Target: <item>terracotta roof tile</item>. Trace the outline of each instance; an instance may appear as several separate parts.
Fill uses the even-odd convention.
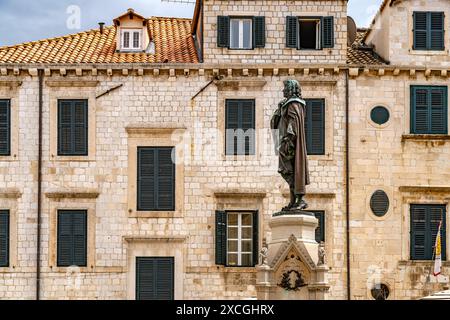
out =
[[[97,29],[70,35],[26,43],[8,47],[0,47],[0,63],[52,63],[56,64],[85,63],[161,63],[165,62],[178,63],[198,63],[198,58],[191,32],[191,19],[153,17],[149,19],[148,27],[155,43],[155,54],[139,53],[122,53],[116,52],[116,27],[105,27],[103,34]]]
[[[347,63],[353,65],[384,65],[387,63],[373,51],[374,50],[366,46],[363,41],[365,35],[367,31],[366,29],[358,29],[357,35],[355,40],[353,44],[349,47],[347,51]]]

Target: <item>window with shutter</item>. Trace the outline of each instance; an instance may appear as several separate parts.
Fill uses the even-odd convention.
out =
[[[444,20],[445,18],[444,12],[413,12],[413,22],[414,28],[413,32],[414,36],[414,42],[413,46],[414,50],[445,50],[444,36],[445,28]]]
[[[286,47],[307,50],[320,50],[324,48],[334,48],[334,16],[318,17],[314,17],[310,16],[304,17],[288,16],[286,19]]]
[[[447,134],[448,130],[447,117],[447,87],[443,86],[411,86],[411,133],[416,134]]]
[[[83,210],[58,210],[57,245],[57,265],[60,267],[76,266],[83,267],[87,266],[87,211]]]
[[[87,100],[58,100],[58,156],[88,156],[88,104]]]
[[[172,159],[172,155],[174,151],[174,147],[140,147],[138,150],[138,165],[137,184],[138,188],[137,197],[137,211],[175,211],[175,164]]]
[[[325,155],[325,99],[306,99],[306,111],[305,128],[307,144],[307,150],[309,155]]]
[[[11,124],[10,115],[11,112],[10,107],[10,100],[0,100],[0,156],[9,156],[11,152],[10,149]]]
[[[174,300],[174,257],[136,257],[136,300]]]
[[[217,46],[230,49],[248,49],[261,48],[265,47],[266,38],[265,31],[265,16],[245,17],[239,17],[217,16]]]
[[[435,243],[439,224],[442,219],[441,236],[442,256],[442,260],[446,260],[446,205],[433,205],[411,204],[410,209],[411,218],[410,219],[410,250],[411,260],[432,260],[433,258]]]
[[[10,214],[8,210],[0,210],[0,267],[9,267],[9,251],[10,247],[9,243],[10,235]]]
[[[264,48],[265,46],[266,39],[265,30],[265,17],[263,16],[259,16],[257,17],[253,17],[253,47],[256,48]]]
[[[259,219],[257,211],[216,211],[216,264],[223,265],[231,267],[236,266],[240,267],[245,266],[253,266],[258,263],[259,247]]]
[[[256,139],[255,130],[255,100],[226,100],[226,119],[225,128],[226,132],[225,137],[225,148],[226,155],[254,155],[256,151],[255,150]]]
[[[217,46],[220,47],[228,48],[230,45],[230,18],[227,16],[218,16],[217,19]]]

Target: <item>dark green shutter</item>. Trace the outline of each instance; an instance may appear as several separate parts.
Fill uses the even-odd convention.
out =
[[[9,211],[7,210],[1,210],[0,213],[0,267],[9,267],[9,244],[10,232]]]
[[[10,137],[11,133],[10,106],[10,100],[0,100],[0,155],[5,156],[10,156]]]
[[[256,48],[264,48],[265,46],[266,37],[265,30],[265,17],[263,16],[256,16],[258,17],[253,17],[253,47]]]
[[[298,26],[298,17],[294,16],[287,16],[286,19],[286,47],[291,48],[298,48],[298,31],[299,33]]]
[[[414,31],[413,29],[414,37],[414,43],[413,48],[416,50],[444,50],[445,48],[444,38],[445,30],[445,17],[444,12],[414,12],[413,17]]]
[[[226,116],[225,122],[226,134],[225,149],[226,155],[251,155],[255,154],[255,146],[256,142],[255,129],[255,100],[226,100]]]
[[[172,159],[172,153],[175,148],[169,147],[145,147],[138,148],[137,193],[137,211],[171,211],[175,210],[175,165]]]
[[[230,43],[230,20],[228,16],[218,16],[217,19],[217,46],[220,47],[228,48]]]
[[[442,218],[443,220],[443,224],[441,228],[442,259],[446,261],[446,220],[445,205],[418,205],[412,204],[410,209],[411,211],[410,232],[411,236],[410,242],[411,260],[429,260],[433,259],[434,247],[439,223]]]
[[[215,228],[215,244],[216,248],[215,253],[215,261],[217,265],[226,265],[227,255],[227,215],[225,211],[216,211],[215,221],[216,219]]]
[[[322,25],[322,48],[333,48],[335,40],[334,39],[334,17],[332,16],[326,16],[328,17],[324,17],[321,19]]]
[[[305,126],[307,146],[307,150],[309,155],[325,155],[325,103],[324,99],[306,99],[306,111]]]
[[[259,254],[259,213],[260,212],[256,211],[253,214],[253,263],[252,265],[254,266],[258,264]]]
[[[447,118],[447,87],[439,86],[411,86],[411,133],[416,134],[447,134],[448,129]]]
[[[426,50],[427,48],[427,25],[428,27],[427,18],[427,12],[414,12],[413,16],[414,32],[413,30],[414,36],[414,49],[417,50]]]
[[[325,241],[325,212],[323,211],[313,211],[313,212],[315,216],[318,220],[318,226],[315,231],[315,238],[316,242],[320,243]]]
[[[65,156],[88,156],[88,107],[87,100],[58,100],[58,155]]]
[[[443,50],[445,49],[444,40],[444,13],[442,12],[431,12],[429,13],[430,17],[429,19],[430,21],[430,29],[429,33],[430,49],[433,50]]]
[[[174,300],[174,257],[138,257],[136,260],[136,300]]]
[[[61,210],[58,213],[57,258],[57,265],[61,267],[78,266],[83,267],[87,266],[87,211]]]

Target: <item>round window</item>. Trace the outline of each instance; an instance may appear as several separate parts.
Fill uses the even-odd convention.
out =
[[[371,293],[372,297],[376,300],[387,300],[389,296],[390,292],[388,287],[386,284],[380,283],[382,284],[377,284],[371,289]]]
[[[389,199],[387,195],[384,191],[380,190],[376,190],[371,197],[370,202],[370,207],[372,211],[376,216],[381,217],[385,215],[388,211],[389,207]]]
[[[371,120],[375,123],[381,125],[387,122],[388,121],[390,116],[389,111],[388,109],[382,106],[375,106],[371,111]]]

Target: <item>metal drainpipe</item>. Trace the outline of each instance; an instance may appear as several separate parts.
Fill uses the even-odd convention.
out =
[[[40,254],[41,248],[41,210],[42,202],[41,204],[42,184],[42,126],[43,118],[42,120],[43,98],[43,80],[44,74],[42,69],[38,70],[39,84],[39,111],[38,119],[39,117],[38,150],[38,173],[37,212],[37,233],[36,256],[36,300],[40,300],[40,285],[41,277],[40,262],[41,258]]]
[[[345,76],[346,86],[346,103],[345,130],[346,134],[345,151],[345,165],[346,203],[346,235],[347,275],[347,300],[351,300],[351,284],[350,253],[350,197],[349,193],[350,189],[349,182],[350,181],[349,176],[349,70],[346,70]]]

